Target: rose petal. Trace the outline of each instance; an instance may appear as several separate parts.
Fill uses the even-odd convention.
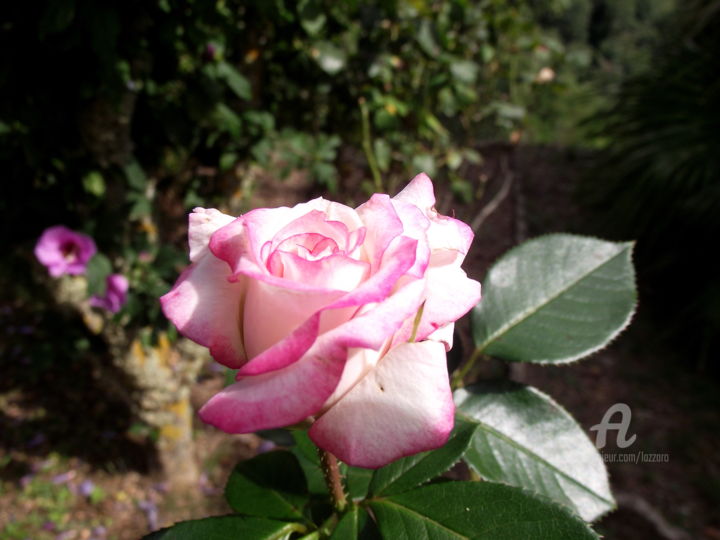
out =
[[[235,218],[227,215],[215,209],[207,209],[199,207],[193,210],[189,215],[189,221],[188,234],[189,242],[190,260],[194,262],[202,255],[206,253],[210,239],[213,233],[219,229],[235,220]]]
[[[377,271],[387,249],[394,240],[403,233],[403,225],[394,208],[388,196],[383,194],[375,194],[365,203],[356,209],[367,229],[363,246],[367,259],[372,264],[372,273]]]
[[[404,189],[394,197],[394,200],[404,202],[415,206],[426,212],[434,207],[436,200],[434,194],[434,190],[432,182],[426,173],[420,173],[414,177]]]
[[[299,204],[292,208],[284,207],[255,209],[216,231],[212,236],[209,245],[211,250],[217,257],[226,261],[235,275],[241,271],[241,267],[247,272],[262,274],[268,273],[262,255],[263,246],[270,241],[289,223],[313,211],[325,212],[329,220],[342,222],[351,232],[363,225],[354,209],[319,198],[305,203]]]
[[[347,226],[342,222],[328,220],[326,214],[318,210],[313,210],[308,213],[295,219],[280,230],[274,235],[273,240],[272,251],[279,248],[287,251],[286,247],[280,247],[286,240],[299,235],[316,234],[333,240],[337,246],[341,246],[343,250],[347,249],[349,231]]]
[[[239,368],[245,361],[246,357],[243,345],[240,323],[240,315],[243,302],[245,283],[241,281],[232,283],[228,281],[229,270],[225,262],[211,256],[204,256],[187,268],[180,276],[172,289],[160,299],[163,311],[183,335],[204,346],[208,347],[215,360],[234,369]]]
[[[430,226],[430,221],[418,207],[401,201],[392,200],[393,206],[403,225],[403,235],[417,240],[416,257],[413,267],[408,270],[407,273],[416,277],[422,278],[429,262],[430,254],[430,249],[427,238],[427,231]]]
[[[253,358],[238,371],[237,378],[239,379],[245,376],[256,375],[284,368],[300,359],[313,344],[319,335],[320,312],[317,312],[285,338],[279,341],[257,356]]]
[[[333,255],[317,260],[308,260],[293,253],[275,251],[271,257],[276,259],[278,264],[282,265],[283,271],[282,277],[292,281],[301,282],[319,288],[323,287],[340,291],[352,291],[369,275],[369,264],[365,262],[356,260],[341,254]]]
[[[432,210],[427,213],[431,223],[427,232],[427,236],[431,251],[442,250],[455,250],[467,255],[474,236],[471,228],[462,221],[446,216],[441,215]]]
[[[381,263],[378,270],[354,290],[348,293],[329,307],[334,308],[356,305],[365,305],[370,303],[382,301],[389,296],[400,278],[408,272],[415,264],[418,240],[403,236],[397,236],[384,251]]]
[[[414,205],[424,212],[431,222],[430,228],[427,232],[429,243],[431,250],[442,249],[456,249],[464,254],[468,252],[473,236],[471,228],[461,221],[447,216],[440,215],[434,208],[435,202],[434,190],[432,182],[424,172],[414,177],[408,185],[398,194],[394,197],[393,201]]]
[[[464,271],[458,266],[453,264],[436,267],[430,266],[426,272],[425,301],[422,314],[415,337],[415,341],[423,341],[440,329],[454,322],[471,310],[481,299],[481,286],[479,282],[468,278]],[[408,319],[394,337],[393,345],[408,341],[412,335],[414,320]],[[452,330],[448,339],[446,334],[438,334],[442,338],[436,339],[446,344],[446,351],[452,347]]]
[[[246,350],[249,359],[253,359],[262,353],[290,336],[292,332],[321,310],[344,296],[346,292],[339,290],[308,290],[283,287],[270,282],[266,279],[247,279],[247,293],[243,312],[243,324]],[[333,321],[339,325],[342,321]],[[264,362],[252,362],[259,365]]]
[[[415,314],[420,307],[424,285],[423,281],[409,278],[405,278],[393,295],[376,305],[371,304],[363,308],[354,318],[338,328],[335,332],[344,332],[345,334],[362,336],[362,341],[356,341],[354,347],[368,349],[381,352],[387,347],[389,340],[401,327],[406,320],[414,318]],[[352,375],[365,371],[365,367],[373,367],[378,358],[369,352],[360,357],[349,350],[347,355],[348,360],[342,377],[334,391],[323,406],[322,411],[327,410],[360,380]]]
[[[423,285],[422,281],[416,280],[409,283],[394,295],[367,312],[324,334],[319,335],[309,350],[283,368],[257,375],[243,377],[237,382],[227,387],[208,401],[199,412],[203,420],[229,433],[244,433],[290,425],[301,421],[318,412],[337,388],[350,349],[361,348],[379,349],[388,338],[417,307],[411,302],[419,297]],[[302,346],[298,346],[292,350],[281,350],[279,343],[273,352],[277,352],[276,365],[286,362],[291,355],[301,354]],[[312,323],[308,322],[303,329],[293,333],[293,339],[301,340],[313,336]],[[267,365],[272,363],[268,358]]]
[[[245,377],[213,396],[199,411],[201,419],[229,433],[247,433],[259,430],[288,426],[301,421],[314,414],[332,393],[340,378],[347,353],[347,346],[355,341],[354,337],[345,335],[343,340],[322,336],[317,339],[310,350],[299,360],[281,369],[264,374]]]
[[[453,427],[454,407],[447,374],[445,351],[441,343],[427,341],[419,343],[406,343],[392,349],[382,359],[355,387],[314,423],[309,432],[310,437],[320,447],[330,452],[349,465],[370,468],[380,467],[402,457],[442,446],[446,442]]]

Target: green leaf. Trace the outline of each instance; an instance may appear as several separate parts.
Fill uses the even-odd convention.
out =
[[[136,191],[144,191],[147,183],[147,178],[141,166],[137,161],[133,159],[124,168],[125,175],[131,188]]]
[[[247,79],[233,66],[227,62],[223,61],[219,61],[216,68],[218,77],[222,78],[237,97],[247,100],[251,99],[252,95],[251,85]]]
[[[85,191],[97,197],[101,197],[104,195],[106,186],[104,179],[101,173],[97,171],[91,171],[83,177],[82,182]]]
[[[455,78],[461,82],[468,84],[474,84],[476,80],[479,68],[476,63],[468,60],[459,60],[450,62],[450,71]]]
[[[636,299],[634,272],[631,259],[632,243],[614,243],[596,239],[565,234],[552,234],[528,241],[505,254],[490,269],[483,283],[483,299],[472,312],[473,333],[476,346],[485,353],[508,360],[542,363],[564,363],[580,359],[604,347],[627,326],[635,309]]]
[[[411,163],[413,174],[416,174],[424,172],[432,177],[435,176],[436,169],[436,165],[434,157],[431,154],[423,153],[412,156]]]
[[[231,474],[225,489],[225,496],[231,508],[239,514],[280,519],[303,519],[302,509],[308,500],[308,492],[304,474],[297,459],[292,453],[285,451],[270,451],[238,464]]]
[[[374,140],[373,145],[375,156],[379,167],[381,171],[385,172],[389,169],[391,161],[391,149],[389,144],[383,139],[379,138]]]
[[[305,475],[309,492],[312,494],[323,495],[328,493],[324,477],[320,465],[317,448],[304,430],[297,430],[292,432],[296,444],[290,450],[296,457]]]
[[[225,152],[220,156],[219,165],[221,171],[225,171],[229,170],[237,163],[238,159],[238,155],[236,152],[230,151],[229,152]]]
[[[367,540],[380,538],[376,525],[364,508],[354,507],[344,515],[334,530],[329,540],[355,540],[360,539]]]
[[[365,498],[368,492],[369,486],[375,471],[376,470],[347,466],[345,473],[345,480],[349,497],[353,500],[360,500]]]
[[[440,48],[436,42],[430,20],[426,19],[423,19],[420,25],[420,29],[416,35],[416,38],[420,46],[426,54],[432,58],[437,57],[440,53]]]
[[[233,110],[223,103],[217,103],[212,113],[212,118],[219,128],[227,132],[234,137],[238,137],[242,128],[242,120]]]
[[[295,532],[305,532],[305,526],[298,523],[290,523],[254,517],[234,516],[220,516],[203,519],[180,522],[171,527],[157,531],[145,536],[143,540],[236,540],[240,538],[244,540],[286,540]]]
[[[483,383],[455,392],[458,420],[476,427],[471,445],[464,457],[465,461],[485,479],[526,488],[568,506],[588,522],[615,508],[608,481],[607,472],[600,454],[583,430],[570,415],[550,398],[534,388],[508,381]]]
[[[106,279],[112,272],[112,265],[109,259],[101,253],[96,253],[89,261],[86,269],[87,285],[87,290],[89,295],[95,295],[102,296],[105,294],[107,285]]]
[[[322,41],[314,44],[311,50],[312,56],[323,70],[330,75],[334,75],[341,71],[345,66],[346,62],[346,55],[344,51],[330,42]]]
[[[458,461],[469,446],[475,429],[474,425],[465,423],[456,425],[447,443],[438,449],[405,457],[377,470],[373,476],[369,490],[372,495],[389,495],[406,491],[434,478],[446,471]]]
[[[327,19],[324,9],[320,2],[317,0],[300,0],[297,5],[300,22],[305,31],[311,36],[315,36],[321,31],[325,24]]]
[[[565,508],[545,499],[537,498],[519,488],[487,482],[448,482],[421,487],[415,490],[382,499],[371,500],[370,505],[383,538],[398,540],[448,540],[459,539],[498,540],[598,540],[598,536],[581,520]]]

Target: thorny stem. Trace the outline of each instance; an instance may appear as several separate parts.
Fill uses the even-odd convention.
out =
[[[347,504],[347,499],[343,487],[338,465],[337,458],[332,454],[324,450],[319,448],[318,453],[320,459],[321,467],[328,489],[330,492],[333,505],[338,512],[343,512]]]

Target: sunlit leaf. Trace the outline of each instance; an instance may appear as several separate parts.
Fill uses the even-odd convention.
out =
[[[508,252],[491,267],[483,283],[483,298],[471,315],[476,346],[484,352],[507,360],[546,363],[562,363],[580,359],[605,346],[627,326],[635,309],[636,295],[630,243],[614,243],[596,239],[565,234],[552,234],[529,241]]]
[[[610,490],[606,468],[598,451],[582,429],[569,414],[550,398],[533,388],[507,381],[478,384],[455,392],[458,420],[476,428],[469,448],[463,459],[484,478],[529,489],[569,507],[586,520],[591,521],[614,508],[615,504]]]

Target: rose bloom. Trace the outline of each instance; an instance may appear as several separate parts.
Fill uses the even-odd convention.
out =
[[[453,323],[480,300],[480,283],[468,278],[460,267],[474,236],[465,223],[436,213],[432,181],[422,173],[394,198],[378,193],[356,209],[320,198],[288,208],[257,209],[235,219],[213,209],[196,208],[189,218],[190,266],[182,273],[172,290],[161,298],[164,312],[182,334],[208,348],[216,361],[237,370],[237,381],[213,396],[199,412],[203,420],[229,433],[243,433],[312,421],[309,435],[316,444],[348,464],[376,469],[403,456],[443,446],[453,426],[454,408],[446,365],[446,352],[452,345]]]
[[[46,229],[37,241],[34,252],[38,260],[47,267],[51,276],[56,277],[66,274],[76,275],[85,273],[88,262],[97,251],[95,243],[92,238],[84,234],[73,231],[63,226],[59,225]]]
[[[106,290],[104,296],[93,295],[89,301],[91,306],[105,309],[113,313],[117,313],[127,301],[128,281],[122,274],[111,274],[106,279]]]

